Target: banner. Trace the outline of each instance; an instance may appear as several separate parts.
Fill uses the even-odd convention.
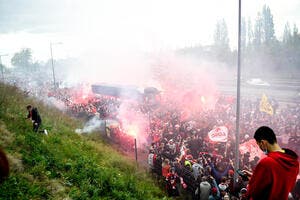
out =
[[[239,150],[241,154],[244,154],[248,152],[250,153],[250,161],[254,160],[254,159],[256,156],[260,158],[260,159],[266,156],[264,154],[257,144],[255,140],[256,139],[251,139],[239,145]]]
[[[271,115],[275,114],[273,113],[273,109],[271,104],[270,104],[266,95],[264,94],[263,93],[262,98],[260,102],[260,110],[261,112],[265,112]]]
[[[228,128],[224,126],[219,126],[221,127],[218,127],[210,131],[208,134],[209,139],[214,142],[227,142],[228,136]]]

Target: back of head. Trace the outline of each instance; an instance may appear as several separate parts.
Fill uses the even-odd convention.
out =
[[[175,171],[175,167],[171,167],[170,169],[170,173],[173,173],[174,174],[176,170]]]
[[[230,196],[227,194],[225,194],[223,198],[225,200],[230,200]]]
[[[208,181],[208,177],[207,176],[203,176],[201,179],[201,183],[202,182]]]
[[[255,140],[258,141],[265,140],[269,142],[271,144],[277,143],[277,141],[274,131],[270,128],[266,126],[263,126],[259,127],[256,131],[254,135]]]
[[[240,191],[241,194],[246,194],[247,193],[247,189],[246,188],[242,188]]]
[[[234,172],[231,168],[228,172],[228,175],[232,177],[233,175],[234,177]]]

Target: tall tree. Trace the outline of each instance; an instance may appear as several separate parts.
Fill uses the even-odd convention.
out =
[[[291,45],[293,40],[293,39],[290,26],[288,22],[285,24],[283,36],[283,41],[282,41],[284,45]]]
[[[252,25],[251,19],[249,17],[247,27],[247,45],[251,45],[252,44],[254,35]]]
[[[257,46],[261,46],[261,44],[265,44],[268,46],[272,45],[275,41],[276,40],[274,27],[273,16],[269,7],[265,5],[264,4],[262,11],[263,12],[258,12],[255,25],[254,36],[254,44]]]
[[[244,17],[243,16],[241,23],[241,46],[244,50],[246,47],[247,40],[246,38],[247,30],[246,21]]]
[[[293,29],[292,41],[293,57],[293,63],[294,67],[299,71],[297,72],[300,73],[300,34],[298,32],[298,28],[295,23]],[[299,78],[299,74],[298,73],[298,76]]]
[[[214,43],[215,47],[216,47],[221,50],[229,50],[229,43],[228,32],[227,25],[224,19],[217,21],[216,28],[214,34]]]
[[[31,49],[27,48],[23,48],[20,52],[15,53],[11,60],[12,65],[26,71],[27,70],[31,70],[32,60],[32,53]]]
[[[298,47],[299,49],[300,45],[300,36],[298,32],[298,28],[295,23],[293,29],[292,42],[293,46]]]
[[[263,41],[263,20],[260,12],[258,12],[256,19],[254,30],[254,37],[253,42],[256,47],[262,46],[261,45]]]
[[[228,33],[227,25],[224,19],[220,20],[218,20],[216,26],[214,34],[214,38],[213,53],[215,57],[215,59],[219,60],[220,62],[231,63],[232,63],[232,56],[229,44],[229,40]]]
[[[262,15],[263,33],[263,38],[262,38],[264,43],[267,44],[267,45],[272,43],[276,39],[275,36],[274,24],[273,19],[273,14],[272,16],[271,11],[269,7],[269,6],[264,5],[262,11]]]

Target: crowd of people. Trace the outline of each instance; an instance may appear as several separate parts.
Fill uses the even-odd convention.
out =
[[[238,180],[234,181],[233,177],[237,169],[234,165],[235,161],[235,125],[236,121],[235,102],[233,97],[219,96],[213,109],[189,110],[183,109],[174,102],[161,94],[160,98],[156,98],[157,93],[146,96],[142,102],[125,102],[133,107],[129,111],[145,115],[149,125],[146,130],[149,151],[148,162],[150,170],[164,181],[169,196],[183,196],[188,199],[246,199],[247,187],[249,179],[245,176],[238,176]],[[276,132],[278,143],[283,146],[287,146],[299,155],[300,115],[300,106],[296,104],[283,106],[274,100],[270,100],[274,111],[273,115],[260,111],[259,106],[260,99],[241,99],[240,133],[241,143],[248,142],[258,126],[271,126]],[[86,97],[74,98],[74,91],[69,89],[56,89],[47,95],[63,102],[68,112],[75,116],[93,116],[97,115],[103,120],[113,119],[121,123],[119,127],[109,127],[109,134],[122,145],[132,145],[132,142],[122,142],[122,140],[131,141],[122,129],[122,120],[119,115],[119,110],[124,101],[120,98],[97,95],[87,95]],[[252,172],[261,158],[257,155],[253,157],[249,152],[245,152],[240,155],[239,168]],[[219,126],[227,126],[229,135],[226,142],[213,142],[207,137],[208,132]],[[295,199],[299,199],[299,178],[295,190],[290,194]]]
[[[166,186],[166,190],[170,196],[178,196],[190,199],[247,199],[247,186],[249,179],[245,176],[238,176],[238,180],[234,181],[233,177],[236,170],[235,163],[235,110],[234,106],[235,100],[225,96],[221,96],[216,103],[215,108],[187,113],[176,106],[171,100],[167,99],[159,98],[160,100],[149,103],[149,96],[137,106],[134,102],[134,112],[142,113],[149,118],[149,130],[146,130],[148,135],[147,141],[151,144],[149,148],[148,163],[151,172],[162,178]],[[299,154],[299,144],[300,124],[299,105],[288,105],[285,107],[279,107],[277,101],[271,100],[274,111],[273,115],[259,111],[260,99],[254,101],[249,99],[243,100],[240,121],[240,133],[241,143],[249,141],[254,133],[256,128],[265,125],[272,127],[276,130],[277,138],[280,145],[287,146]],[[92,115],[99,112],[100,117],[104,119],[110,119],[123,120],[118,118],[118,110],[122,102],[119,98],[100,96],[89,99],[86,103],[68,106],[74,114],[78,113],[78,107],[87,115]],[[212,141],[207,137],[207,133],[216,127],[225,125],[229,131],[228,139],[226,143],[217,143]],[[249,151],[240,155],[239,167],[252,173],[260,159],[259,155],[252,157]],[[123,144],[131,146],[132,142],[120,128],[113,128],[110,134],[114,135],[114,139],[122,145],[122,140],[127,140]],[[294,199],[299,199],[299,189],[289,195]]]

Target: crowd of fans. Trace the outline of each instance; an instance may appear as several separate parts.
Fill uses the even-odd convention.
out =
[[[245,199],[247,180],[245,177],[239,176],[235,183],[233,177],[236,170],[234,165],[235,161],[234,153],[235,141],[235,116],[234,99],[223,96],[219,98],[214,109],[197,111],[186,114],[167,99],[156,101],[149,103],[150,96],[138,105],[140,106],[132,105],[134,112],[144,113],[149,119],[148,141],[150,145],[149,149],[148,164],[151,172],[162,178],[164,182],[169,196],[180,196],[189,199]],[[285,145],[294,150],[299,154],[299,144],[300,124],[299,105],[289,105],[279,108],[278,104],[275,100],[271,100],[272,106],[275,114],[271,115],[260,111],[259,106],[260,98],[255,101],[249,99],[243,100],[241,116],[240,117],[240,133],[241,143],[248,141],[251,137],[257,127],[264,125],[274,127],[278,136],[280,144]],[[83,112],[87,115],[92,115],[99,112],[100,117],[104,119],[114,119],[118,120],[118,110],[122,103],[119,98],[99,96],[91,99],[84,103],[67,105],[73,114]],[[209,140],[207,133],[216,127],[225,125],[230,132],[227,143],[216,143]],[[125,149],[129,148],[133,145],[129,137],[119,128],[112,128],[109,133],[114,140],[121,144],[128,145]],[[240,168],[252,171],[255,167],[260,158],[257,156],[250,160],[250,153],[248,152],[240,155]],[[294,199],[299,199],[294,192]]]
[[[164,106],[154,110],[151,125],[152,143],[149,154],[148,161],[151,171],[158,175],[163,177],[166,182],[166,188],[170,196],[176,196],[181,194],[189,196],[190,199],[245,199],[247,180],[241,176],[234,185],[233,176],[236,169],[234,166],[234,146],[235,140],[232,134],[229,137],[227,144],[221,143],[214,143],[208,139],[207,133],[216,126],[225,125],[231,133],[235,133],[235,121],[234,104],[229,104],[223,96],[219,100],[214,110],[207,110],[192,116],[190,120],[182,121],[180,113],[174,109],[168,109]],[[241,143],[250,139],[248,135],[253,135],[255,128],[264,125],[274,126],[282,140],[278,143],[283,143],[293,149],[299,154],[299,135],[300,131],[299,126],[299,106],[288,106],[275,111],[275,115],[270,115],[259,110],[259,101],[244,100],[242,105],[241,124],[240,132],[242,140]],[[252,171],[259,160],[259,157],[250,160],[250,152],[240,155],[240,168]],[[277,109],[277,104],[275,101],[272,106]]]
[[[149,125],[147,131],[147,139],[149,146],[148,164],[151,172],[161,178],[164,182],[169,196],[183,196],[188,199],[245,199],[244,194],[246,193],[247,179],[241,176],[234,182],[233,176],[236,170],[234,165],[235,161],[234,153],[235,141],[235,125],[236,121],[235,104],[235,98],[224,96],[219,97],[214,109],[208,109],[184,111],[173,102],[172,99],[162,98],[156,98],[158,94],[152,94],[145,97],[143,102],[136,103],[132,103],[132,111],[145,115],[149,121]],[[259,106],[260,99],[255,100],[249,99],[241,99],[240,133],[241,143],[245,142],[251,138],[256,128],[264,125],[272,127],[276,132],[279,142],[283,146],[287,146],[299,155],[300,151],[299,147],[300,123],[300,106],[295,104],[283,106],[274,100],[270,100],[275,113],[272,115],[260,111]],[[96,96],[80,97],[80,101],[74,97],[74,91],[69,89],[58,89],[47,94],[64,103],[69,113],[75,116],[93,116],[97,115],[102,119],[114,119],[120,122],[120,126],[122,126],[122,119],[119,119],[118,112],[123,101],[119,98],[103,96]],[[206,133],[219,126],[226,126],[229,131],[228,139],[226,143],[217,143],[209,140]],[[254,169],[259,159],[257,156],[251,159],[249,152],[240,155],[239,168],[246,169],[250,171]],[[121,127],[108,127],[109,135],[121,144],[122,140],[131,141]],[[299,179],[298,181],[298,189],[292,194],[294,199],[299,199]],[[122,142],[126,145],[132,145],[132,142]]]

